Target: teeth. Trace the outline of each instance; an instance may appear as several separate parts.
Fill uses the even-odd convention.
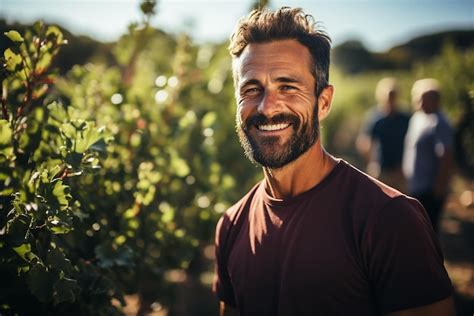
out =
[[[283,124],[262,125],[257,126],[259,130],[267,131],[271,131],[280,130],[287,128],[290,124],[286,123],[286,124],[281,123]]]

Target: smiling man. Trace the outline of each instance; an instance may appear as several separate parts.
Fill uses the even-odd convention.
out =
[[[330,38],[317,29],[312,17],[304,14],[300,9],[283,8],[276,11],[254,11],[239,23],[231,38],[230,51],[232,56],[237,105],[236,123],[240,141],[248,158],[264,168],[264,179],[253,187],[244,197],[227,211],[218,223],[216,233],[216,273],[214,289],[220,301],[220,315],[454,315],[451,284],[445,269],[440,248],[425,212],[418,202],[360,172],[345,161],[335,158],[325,151],[320,142],[319,125],[329,115],[334,89],[328,82]]]

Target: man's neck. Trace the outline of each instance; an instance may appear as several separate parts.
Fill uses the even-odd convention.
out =
[[[382,112],[384,116],[390,116],[396,114],[398,112],[395,104],[385,104],[382,108],[381,112]]]
[[[272,197],[280,199],[296,196],[310,189],[322,181],[337,164],[337,160],[326,152],[322,147],[319,139],[309,150],[294,161],[280,169],[264,169],[265,181],[265,186],[267,191]]]

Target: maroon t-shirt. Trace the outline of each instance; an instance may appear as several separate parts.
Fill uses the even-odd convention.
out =
[[[425,211],[417,201],[369,177],[341,160],[325,179],[314,187],[298,196],[282,200],[275,199],[268,195],[261,181],[244,197],[227,211],[218,223],[216,233],[216,273],[214,289],[219,299],[238,309],[241,315],[376,315],[430,304],[448,297],[452,292],[452,286],[443,264],[442,252]]]

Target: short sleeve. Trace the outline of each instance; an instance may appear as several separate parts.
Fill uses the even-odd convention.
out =
[[[236,306],[233,289],[227,267],[227,260],[228,256],[226,248],[227,239],[230,222],[227,216],[225,214],[219,221],[216,228],[215,241],[215,272],[213,284],[213,290],[219,300],[224,302],[232,307]]]
[[[387,313],[431,304],[448,297],[452,294],[452,285],[443,264],[443,256],[438,242],[425,211],[416,200],[402,196],[391,200],[374,218],[368,230],[366,237],[367,246],[366,259],[369,276],[381,312]]]

